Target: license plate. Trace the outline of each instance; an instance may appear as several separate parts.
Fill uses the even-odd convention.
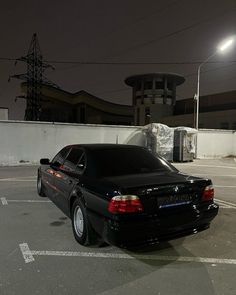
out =
[[[192,196],[187,194],[183,194],[185,195],[178,195],[168,196],[160,197],[158,200],[158,207],[161,208],[165,208],[178,206],[190,204],[192,201]]]

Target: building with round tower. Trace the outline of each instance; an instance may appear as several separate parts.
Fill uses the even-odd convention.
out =
[[[172,116],[174,112],[174,108],[176,101],[176,87],[184,83],[185,79],[183,76],[177,74],[169,73],[150,73],[148,74],[136,75],[126,78],[125,81],[126,84],[132,87],[133,91],[132,102],[134,109],[134,121],[135,125],[145,125],[154,122],[159,122],[161,118]]]

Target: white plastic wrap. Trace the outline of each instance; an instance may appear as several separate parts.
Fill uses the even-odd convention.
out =
[[[147,137],[147,146],[153,153],[157,153],[169,161],[173,161],[173,157],[174,137],[174,128],[169,127],[166,125],[158,123],[154,123],[144,126],[144,129],[146,133]]]
[[[181,146],[183,147],[184,154],[182,155],[182,159],[186,158],[186,155],[192,156],[195,154],[196,144],[196,140],[197,130],[192,128],[186,127],[181,127],[171,128],[166,125],[158,123],[153,123],[143,127],[143,130],[146,135],[146,141],[147,139],[146,145],[152,153],[157,153],[169,161],[172,162],[175,157],[174,154],[174,150],[179,147],[180,143],[175,143],[174,140],[174,131],[182,131],[186,134],[183,138],[183,142],[181,142]],[[185,160],[179,160],[177,161],[187,161]]]

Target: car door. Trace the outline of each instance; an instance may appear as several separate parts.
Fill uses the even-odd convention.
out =
[[[49,198],[54,202],[55,202],[56,190],[57,190],[55,186],[55,176],[59,169],[61,165],[63,165],[64,162],[67,155],[71,148],[68,146],[59,151],[57,155],[53,158],[50,164],[50,166],[45,169],[45,173],[44,176],[46,180],[47,190]]]
[[[53,178],[54,173],[50,166],[48,164],[46,167],[42,167],[41,170],[41,174],[43,185],[45,189],[45,193],[50,199],[53,198],[54,191],[53,186],[54,179]]]
[[[60,167],[60,169],[56,172],[54,177],[55,181],[56,192],[55,197],[55,201],[58,207],[67,215],[69,215],[69,198],[74,187],[79,181],[80,176],[83,170],[84,165],[83,162],[84,156],[84,152],[82,148],[73,147],[68,154],[64,162]]]

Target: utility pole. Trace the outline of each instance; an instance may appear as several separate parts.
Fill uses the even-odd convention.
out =
[[[50,81],[45,77],[43,75],[44,71],[49,68],[54,69],[52,66],[44,62],[40,48],[36,32],[35,34],[34,32],[27,55],[17,59],[15,65],[19,61],[27,63],[27,73],[14,75],[9,78],[16,78],[25,81],[27,86],[27,91],[26,96],[18,96],[18,98],[25,98],[26,100],[25,120],[30,121],[36,121],[40,120],[42,109],[42,94],[41,92],[42,88],[42,84],[50,85],[59,88],[57,85]]]

